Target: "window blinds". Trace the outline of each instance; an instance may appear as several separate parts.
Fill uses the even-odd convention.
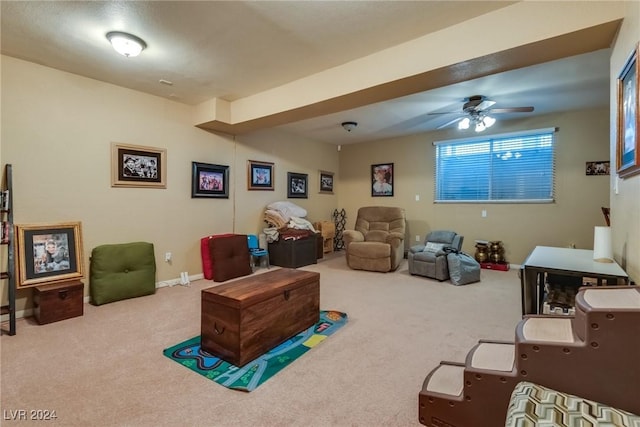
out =
[[[555,129],[544,129],[534,131],[472,138],[461,140],[436,142],[435,175],[435,202],[454,202],[459,203],[488,202],[511,203],[539,203],[552,202],[554,198],[555,156]]]

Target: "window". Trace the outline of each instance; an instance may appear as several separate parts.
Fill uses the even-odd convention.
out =
[[[554,162],[555,128],[532,131],[436,142],[435,187],[435,202],[484,202],[547,203],[553,201],[555,168]]]

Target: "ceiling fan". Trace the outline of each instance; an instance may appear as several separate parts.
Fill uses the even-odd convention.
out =
[[[464,99],[464,103],[461,111],[439,112],[428,113],[431,115],[452,114],[459,114],[460,116],[445,123],[436,128],[441,129],[458,122],[458,129],[466,129],[474,123],[476,132],[480,132],[491,126],[495,123],[495,119],[491,115],[495,114],[506,113],[533,112],[534,106],[522,107],[496,108],[491,108],[496,102],[482,95],[475,95]]]

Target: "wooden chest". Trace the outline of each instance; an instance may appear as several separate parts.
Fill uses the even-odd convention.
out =
[[[34,289],[34,315],[39,324],[46,324],[83,315],[84,284],[80,281],[71,281],[62,283],[37,286]]]
[[[277,241],[269,243],[268,247],[271,266],[272,265],[289,268],[297,268],[308,265],[317,263],[317,249],[318,243],[317,239],[321,237],[313,234],[312,236],[296,240],[286,240],[280,239]]]
[[[254,275],[243,279],[202,290],[201,311],[201,349],[236,366],[241,366],[249,362],[293,336],[318,322],[319,318],[319,273],[289,269],[280,269],[275,271]]]

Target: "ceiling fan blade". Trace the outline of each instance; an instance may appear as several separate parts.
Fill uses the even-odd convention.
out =
[[[531,107],[520,107],[504,108],[500,108],[492,109],[488,112],[493,113],[503,113],[524,112],[530,112],[534,111],[534,107],[530,106]]]
[[[426,114],[431,115],[436,115],[453,114],[462,114],[462,112],[460,111],[449,111],[447,112],[431,112]]]
[[[453,124],[463,119],[463,117],[458,117],[443,124],[437,127],[436,129],[441,129]]]
[[[484,100],[481,102],[474,108],[476,111],[485,110],[487,109],[496,103],[495,101],[488,100]]]

